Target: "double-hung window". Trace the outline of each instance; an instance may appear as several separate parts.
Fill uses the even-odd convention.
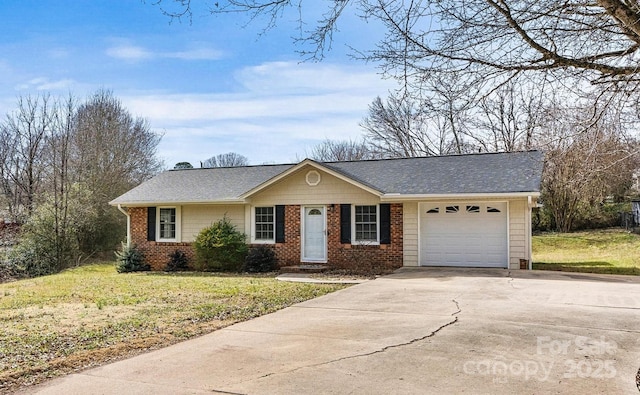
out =
[[[355,242],[367,242],[378,243],[378,220],[377,205],[363,205],[361,206],[355,205]]]
[[[159,208],[159,222],[159,240],[177,240],[177,212],[176,208]]]
[[[255,240],[265,242],[274,241],[275,218],[274,213],[274,207],[255,207]]]

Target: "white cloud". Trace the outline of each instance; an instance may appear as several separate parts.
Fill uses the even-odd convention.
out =
[[[193,60],[216,60],[223,57],[223,52],[209,48],[198,48],[181,51],[167,52],[154,52],[142,47],[129,44],[121,44],[107,48],[106,54],[111,57],[134,62],[162,58],[170,59]]]
[[[120,45],[118,46],[108,48],[106,52],[108,56],[120,59],[132,61],[137,61],[151,58],[153,54],[141,47],[130,45]]]
[[[187,60],[215,60],[219,59],[223,57],[223,53],[224,52],[208,48],[199,48],[185,51],[169,52],[160,54],[161,57],[169,58],[173,58]]]
[[[369,69],[331,64],[303,64],[276,62],[242,69],[234,75],[243,90],[239,92],[210,94],[156,94],[122,97],[123,102],[132,113],[148,118],[153,129],[166,133],[158,149],[169,167],[180,161],[189,161],[196,166],[200,161],[216,154],[232,151],[245,155],[255,164],[267,162],[291,162],[297,157],[304,158],[311,147],[325,139],[357,139],[363,134],[358,124],[367,113],[369,104],[377,95],[384,96],[394,86],[392,81],[384,81],[374,72]]]
[[[69,79],[63,79],[52,81],[45,77],[37,77],[39,78],[34,78],[24,83],[18,84],[14,89],[21,91],[29,90],[48,91],[70,90],[72,86],[76,85],[76,81]]]
[[[255,66],[245,68],[236,73],[236,78],[248,89],[255,92],[269,92],[274,91],[285,92],[309,91],[328,91],[365,90],[369,87],[376,88],[380,86],[382,81],[380,75],[370,70],[364,71],[361,67],[319,63],[306,63],[300,64],[292,62],[270,62]]]

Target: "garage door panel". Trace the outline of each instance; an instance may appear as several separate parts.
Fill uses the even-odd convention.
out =
[[[508,256],[507,249],[507,204],[495,202],[487,203],[474,202],[464,203],[443,203],[433,204],[423,204],[420,210],[421,243],[421,264],[429,266],[502,267],[507,267]]]

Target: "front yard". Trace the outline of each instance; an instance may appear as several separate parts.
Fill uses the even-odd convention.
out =
[[[216,330],[234,323],[272,312],[302,301],[341,289],[343,285],[324,285],[280,282],[269,276],[204,274],[200,273],[169,274],[161,273],[118,274],[112,262],[78,268],[54,275],[8,283],[0,284],[0,392],[8,392],[22,386],[39,382],[45,379],[161,347]]]
[[[607,229],[570,233],[547,233],[534,236],[532,244],[533,252],[533,268],[543,270],[555,270],[609,274],[640,275],[640,235],[627,232],[621,229]]]

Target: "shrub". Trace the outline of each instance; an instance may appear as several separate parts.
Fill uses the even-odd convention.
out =
[[[221,271],[241,271],[248,248],[245,242],[246,238],[244,234],[237,231],[234,226],[225,216],[214,224],[202,230],[198,235],[194,244],[196,255],[196,262],[198,270]]]
[[[169,272],[182,271],[188,270],[188,260],[187,255],[183,251],[176,249],[173,253],[169,254],[169,261],[165,267],[165,271]]]
[[[138,249],[136,245],[128,246],[124,243],[122,243],[122,250],[116,252],[117,262],[117,271],[121,273],[127,272],[150,271],[150,265],[145,262],[144,253]]]
[[[34,277],[52,274],[58,271],[56,266],[52,264],[46,250],[46,246],[37,242],[30,238],[23,237],[20,242],[8,251],[3,267],[6,267],[2,270],[13,277]]]
[[[265,272],[273,271],[277,269],[277,263],[275,253],[273,249],[266,246],[258,246],[250,249],[245,260],[244,271],[252,273]]]

